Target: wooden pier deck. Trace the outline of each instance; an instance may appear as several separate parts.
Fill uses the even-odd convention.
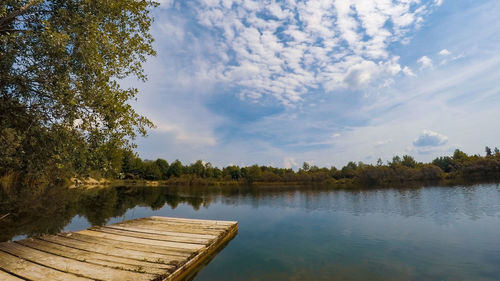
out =
[[[169,281],[180,280],[191,274],[216,251],[235,236],[238,230],[238,222],[171,218],[157,216],[131,220],[103,227],[94,227],[81,231],[44,236],[17,241],[0,243],[0,281],[19,280],[73,280],[77,281],[100,280],[134,281],[139,280]]]

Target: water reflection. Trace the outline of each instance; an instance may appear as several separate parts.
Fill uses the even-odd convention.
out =
[[[177,193],[165,188],[135,187],[115,187],[86,190],[54,187],[39,193],[34,193],[27,189],[19,188],[9,192],[1,192],[0,197],[0,216],[7,215],[0,222],[0,241],[6,241],[17,235],[23,235],[32,236],[57,233],[63,230],[65,226],[71,222],[72,218],[78,215],[86,218],[91,225],[105,225],[110,218],[123,216],[128,210],[140,206],[146,206],[154,210],[160,209],[167,203],[172,209],[181,203],[186,203],[197,209],[204,204],[210,203],[201,196],[187,196],[181,197]]]
[[[228,205],[249,205],[256,209],[262,206],[277,208],[299,208],[308,211],[344,212],[357,216],[376,213],[385,214],[396,214],[402,217],[425,217],[439,224],[446,224],[463,214],[473,220],[481,217],[498,215],[500,208],[500,189],[498,185],[478,185],[470,187],[434,187],[420,188],[341,191],[315,187],[265,188],[252,187],[208,188],[119,187],[99,188],[87,190],[54,187],[37,192],[24,188],[0,190],[0,216],[9,215],[0,220],[0,241],[5,241],[19,235],[33,236],[60,232],[70,223],[73,217],[78,216],[86,218],[91,225],[105,225],[112,217],[122,217],[128,210],[138,207],[147,207],[157,211],[167,205],[173,210],[181,204],[191,205],[194,210],[198,210],[202,207],[207,208],[213,203]]]
[[[19,239],[21,234],[29,236],[82,229],[95,225],[113,223],[120,220],[154,215],[196,218],[238,220],[240,230],[238,236],[195,277],[196,281],[211,280],[500,280],[500,247],[497,240],[500,235],[500,186],[495,184],[470,186],[378,189],[374,190],[333,190],[315,186],[282,188],[257,187],[251,188],[204,188],[118,187],[84,190],[57,188],[35,190],[19,188],[0,191],[0,219],[5,213],[10,215],[0,220],[0,240]]]

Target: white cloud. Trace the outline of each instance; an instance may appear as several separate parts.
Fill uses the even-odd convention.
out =
[[[403,70],[402,68],[403,73],[407,75],[408,76],[416,77],[414,76],[416,76],[414,72],[413,73],[412,69],[407,66],[404,66]]]
[[[443,56],[447,56],[451,54],[451,52],[449,50],[445,49],[444,49],[440,51],[439,54],[439,55]]]
[[[286,157],[284,160],[284,167],[288,169],[295,167],[299,166],[298,165],[298,164],[295,158],[291,157]]]
[[[433,60],[426,56],[422,56],[417,62],[421,64],[420,69],[422,69],[431,68],[433,65]]]
[[[448,141],[448,137],[440,134],[436,132],[429,130],[423,130],[417,139],[414,140],[413,145],[416,147],[435,147],[445,145]]]
[[[322,0],[271,2],[265,5],[258,1],[225,1],[199,0],[200,4],[196,9],[197,20],[211,32],[220,31],[216,38],[221,47],[213,55],[225,59],[213,66],[221,71],[213,78],[232,86],[239,86],[241,95],[250,99],[259,99],[270,95],[285,104],[292,104],[301,100],[312,89],[323,87],[328,92],[340,89],[357,89],[385,83],[388,79],[404,70],[405,75],[411,75],[411,70],[400,66],[398,57],[390,53],[389,46],[394,42],[407,40],[406,34],[410,31],[418,28],[424,16],[440,3],[432,1],[406,0],[391,1],[383,0],[362,0],[326,1]]]

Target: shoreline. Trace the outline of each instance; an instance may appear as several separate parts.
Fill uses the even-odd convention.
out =
[[[463,185],[468,186],[479,184],[496,183],[500,183],[498,178],[469,180],[461,179],[446,179],[430,181],[424,181],[412,180],[397,182],[389,182],[373,185],[369,185],[360,183],[353,179],[331,180],[327,180],[320,182],[302,182],[296,181],[292,182],[278,181],[273,182],[257,181],[250,183],[243,181],[216,181],[195,179],[190,181],[168,180],[147,180],[141,179],[139,180],[106,179],[97,179],[90,178],[86,179],[71,179],[72,184],[67,187],[69,188],[88,189],[114,187],[122,186],[139,187],[168,187],[177,188],[181,187],[198,188],[254,188],[258,189],[273,188],[285,188],[318,187],[336,190],[358,189],[361,190],[373,190],[391,188],[418,188],[437,185],[446,187]]]

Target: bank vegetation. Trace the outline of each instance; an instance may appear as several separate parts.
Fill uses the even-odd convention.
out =
[[[317,184],[343,188],[356,187],[369,187],[392,186],[412,184],[478,182],[493,181],[500,179],[500,152],[498,148],[492,150],[486,146],[484,156],[478,155],[469,155],[458,149],[450,156],[438,157],[429,163],[418,162],[411,155],[395,156],[384,164],[380,158],[376,164],[368,164],[361,162],[350,162],[341,168],[333,167],[319,167],[305,162],[299,170],[258,165],[244,166],[231,165],[221,168],[214,166],[210,163],[199,160],[190,164],[184,164],[178,160],[169,163],[165,160],[160,158],[155,160],[143,160],[131,151],[123,151],[120,167],[114,174],[105,174],[95,171],[84,176],[82,183],[85,183],[85,178],[104,177],[110,177],[121,184],[187,186],[228,185],[294,185]]]

